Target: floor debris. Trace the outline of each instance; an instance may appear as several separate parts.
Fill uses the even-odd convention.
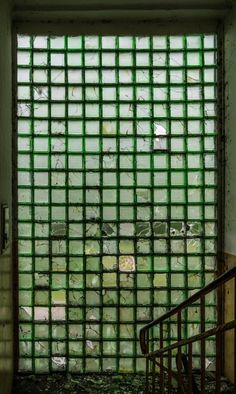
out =
[[[65,375],[56,373],[49,375],[19,375],[15,381],[13,390],[13,394],[140,394],[144,393],[145,378],[144,374],[124,374],[116,375],[108,373],[104,374]],[[215,393],[215,378],[213,374],[207,374],[206,379],[206,385],[205,390],[206,394],[211,394]],[[233,385],[225,378],[221,378],[221,394],[231,394],[235,393]],[[200,394],[200,374],[196,372],[195,377],[196,384]],[[166,393],[168,390],[168,385],[166,381],[165,388]],[[172,394],[177,393],[177,390],[172,389]],[[188,392],[187,386],[185,391]],[[156,386],[158,388],[158,380]]]

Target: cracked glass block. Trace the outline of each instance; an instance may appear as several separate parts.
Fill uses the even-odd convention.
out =
[[[105,372],[143,372],[145,367],[137,341],[140,327],[183,301],[213,278],[216,268],[217,204],[216,182],[217,178],[217,50],[215,36],[209,34],[183,35],[135,36],[99,36],[95,35],[65,36],[17,35],[17,172],[19,300],[20,371],[31,373],[64,372],[68,373]],[[185,332],[188,336],[198,333],[200,316],[193,310],[186,320]],[[177,321],[171,321],[163,328],[166,345],[177,339]],[[209,325],[215,321],[214,308],[217,298],[211,297],[207,306],[207,318]],[[213,342],[208,341],[205,352],[209,364],[214,360]],[[196,366],[199,361],[200,348],[196,345],[193,349]],[[154,336],[158,337],[159,333],[155,327]],[[153,347],[157,346],[158,340],[153,340]]]

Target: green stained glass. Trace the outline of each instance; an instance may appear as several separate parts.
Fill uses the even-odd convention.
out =
[[[17,61],[18,111],[18,221],[19,297],[20,369],[24,372],[43,373],[57,371],[80,372],[139,372],[144,370],[144,361],[139,348],[139,329],[145,324],[181,302],[212,278],[215,268],[217,233],[216,139],[217,135],[216,100],[216,36],[202,34],[179,36],[57,36],[18,36]],[[191,335],[199,331],[199,308],[194,306],[184,314],[187,323],[183,335]],[[166,326],[164,338],[166,345],[177,338],[176,322],[169,322]],[[212,297],[206,305],[206,325],[211,325],[216,319],[214,308],[216,298]],[[214,357],[214,341],[208,341],[207,354],[209,358]],[[200,349],[194,349],[196,363]],[[158,329],[154,329],[153,336],[157,339]]]

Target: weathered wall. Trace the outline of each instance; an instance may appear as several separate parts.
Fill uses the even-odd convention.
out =
[[[224,8],[232,4],[233,0],[208,0],[207,2],[204,0],[138,0],[112,0],[114,1],[106,0],[46,0],[34,0],[32,3],[32,0],[14,0],[15,5],[22,8],[26,9],[34,9],[42,7],[54,8],[55,9],[62,7],[65,8],[73,7],[77,9],[102,9],[106,8],[115,9],[121,9],[130,8],[134,9],[145,8],[166,8],[164,9],[176,8],[180,9],[191,8],[189,9],[200,8],[219,7]]]
[[[230,17],[226,19],[225,28],[225,68],[226,90],[225,94],[226,98],[226,178],[226,209],[225,214],[226,218],[225,223],[225,252],[236,256],[236,178],[235,174],[236,168],[236,113],[235,109],[236,103],[236,30],[236,5],[234,11],[230,13]]]
[[[11,39],[10,0],[1,0],[0,3],[0,204],[6,203],[11,207],[11,128]],[[9,247],[3,255],[0,255],[0,394],[9,394],[11,391],[11,387],[13,364],[13,356],[12,345],[13,341],[12,306],[12,272],[11,247]]]
[[[228,10],[234,0],[140,0],[61,0],[14,0],[14,11],[13,15],[15,20],[27,21],[65,21],[66,18],[68,21],[83,20],[106,20],[111,19],[115,20],[126,19],[133,20],[138,18],[150,20],[153,19],[163,22],[173,22],[170,28],[174,27],[176,22],[180,20],[190,20],[194,25],[196,21],[213,19],[219,20]]]
[[[226,142],[226,185],[225,196],[226,200],[225,211],[225,269],[229,269],[236,265],[236,110],[235,112],[236,104],[236,5],[225,22],[225,76],[226,88],[225,92],[226,102],[226,120],[225,124]],[[225,372],[229,378],[233,381],[234,356],[233,354],[234,346],[233,348],[234,338],[232,330],[225,335],[225,353],[228,357],[225,357]],[[225,289],[225,322],[233,319],[235,291],[233,281],[230,281]]]
[[[234,334],[233,329],[225,333],[225,374],[233,383],[234,379],[234,345],[233,347],[234,341]],[[234,279],[228,282],[225,286],[225,322],[228,322],[234,319],[234,300],[235,294]],[[234,267],[236,264],[236,256],[225,254],[225,269],[227,270]]]

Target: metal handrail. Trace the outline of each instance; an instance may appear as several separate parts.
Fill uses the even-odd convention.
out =
[[[220,393],[220,386],[221,364],[219,361],[222,355],[222,333],[228,330],[234,329],[236,339],[236,307],[234,318],[232,321],[223,324],[218,321],[215,327],[205,331],[205,296],[214,290],[222,288],[222,285],[235,277],[235,290],[236,288],[236,266],[226,272],[198,291],[179,305],[158,318],[145,325],[140,331],[140,344],[142,352],[146,358],[146,390],[148,390],[149,382],[149,362],[152,361],[152,392],[155,393],[155,366],[158,365],[160,372],[160,393],[164,393],[164,373],[168,373],[168,377],[175,377],[178,381],[179,392],[185,392],[183,382],[181,368],[181,347],[188,345],[189,351],[188,372],[189,370],[189,393],[193,393],[192,356],[192,344],[197,341],[201,341],[201,393],[205,391],[205,339],[211,336],[216,336],[216,349],[218,359],[216,365],[216,392]],[[201,333],[186,339],[181,339],[181,325],[183,322],[181,318],[181,312],[192,304],[198,300],[200,301],[201,327]],[[178,340],[169,346],[163,347],[163,323],[173,315],[177,315]],[[160,348],[149,353],[149,331],[152,327],[160,325]],[[171,370],[171,352],[177,348],[177,373]],[[168,356],[168,368],[163,366],[163,359],[166,352]],[[160,358],[160,362],[156,362],[156,358]],[[235,368],[236,370],[236,361]]]
[[[143,343],[143,333],[149,329],[150,328],[158,324],[159,324],[173,315],[178,314],[176,313],[180,312],[188,306],[198,300],[201,296],[205,295],[214,290],[220,285],[224,284],[226,282],[236,276],[236,267],[233,267],[233,268],[224,273],[213,281],[198,291],[180,304],[176,307],[165,313],[165,314],[149,323],[143,327],[140,331],[140,339],[141,349],[144,355],[145,353],[145,349],[146,348],[142,347]]]

